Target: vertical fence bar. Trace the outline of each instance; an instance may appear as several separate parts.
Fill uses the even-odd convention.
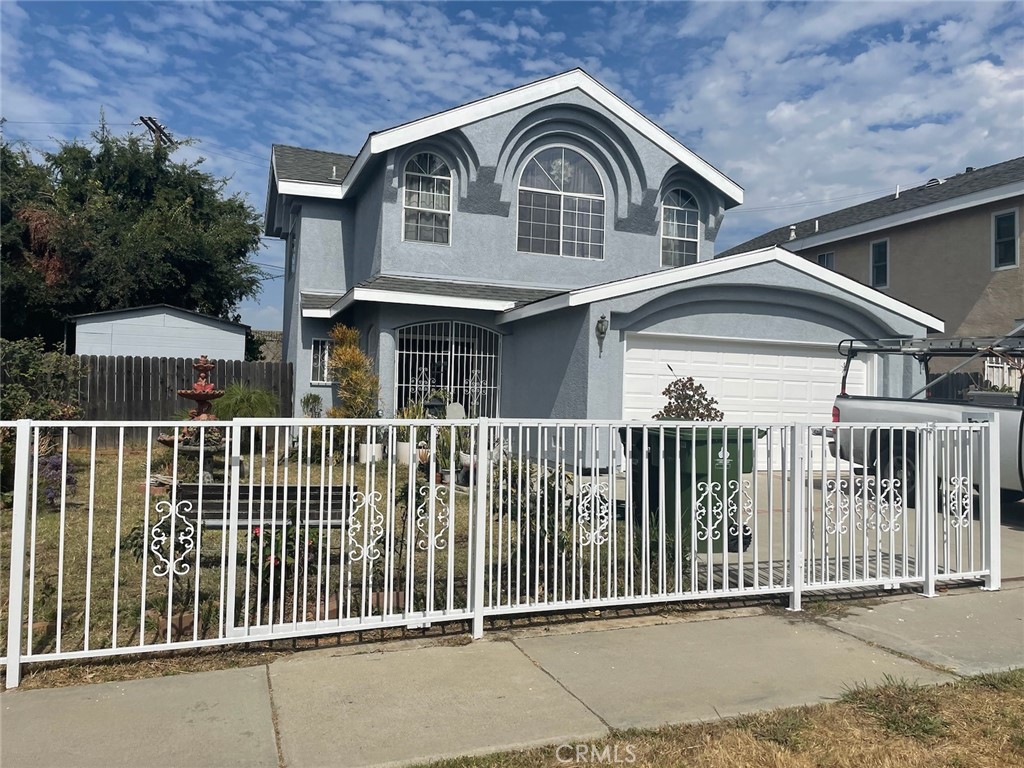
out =
[[[790,531],[790,584],[791,590],[790,605],[787,610],[800,612],[804,577],[804,544],[803,537],[805,524],[804,509],[804,498],[806,474],[806,432],[800,426],[794,425],[789,428],[791,436],[791,471],[789,481],[791,487],[790,504],[788,511]]]
[[[476,463],[481,474],[477,478],[475,512],[471,517],[473,528],[473,567],[470,588],[470,606],[472,613],[472,638],[477,639],[482,638],[484,629],[483,615],[485,588],[484,578],[485,572],[485,527],[488,517],[487,512],[487,484],[481,481],[480,477],[490,477],[492,473],[488,448],[488,437],[490,433],[489,419],[482,417],[478,421],[478,434]]]
[[[229,566],[227,573],[225,623],[227,633],[234,633],[236,621],[236,610],[235,601],[237,592],[236,588],[238,515],[239,509],[239,493],[241,462],[241,448],[242,426],[237,420],[230,426],[230,462],[229,521],[227,533],[228,540]]]
[[[16,432],[14,494],[12,512],[10,579],[8,597],[8,622],[6,687],[10,689],[20,686],[21,644],[25,548],[30,451],[30,420],[17,420]]]
[[[927,597],[935,597],[938,566],[936,560],[937,545],[936,540],[936,523],[938,511],[938,464],[935,453],[935,425],[930,422],[924,432],[918,457],[917,512],[919,518],[919,533],[918,538],[923,565],[924,587],[922,594]],[[923,532],[920,531],[923,522]]]
[[[984,590],[999,590],[1001,586],[1001,546],[1000,541],[1001,525],[1000,491],[1001,485],[1000,466],[999,423],[1000,413],[993,412],[989,422],[983,426],[983,430],[988,430],[982,448],[984,480],[981,491],[981,510],[984,538],[983,549],[986,571]]]

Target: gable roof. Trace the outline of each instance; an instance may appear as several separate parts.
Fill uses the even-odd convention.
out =
[[[780,245],[790,250],[800,250],[950,212],[1024,194],[1024,156],[978,169],[971,168],[945,179],[933,179],[923,185],[853,206],[774,229],[718,254],[718,258],[776,245]],[[795,238],[791,238],[791,226],[795,226]]]
[[[617,96],[581,69],[573,70],[543,79],[384,130],[370,134],[359,153],[349,165],[343,180],[305,177],[287,180],[272,166],[272,184],[275,173],[279,192],[334,199],[344,199],[372,158],[391,149],[470,124],[494,115],[575,90],[581,91],[720,191],[726,199],[726,209],[742,204],[744,191],[733,181],[676,140],[663,129]],[[338,174],[341,178],[341,159],[351,156],[319,153],[338,158]],[[334,160],[322,166],[335,165]],[[307,153],[313,150],[298,150]]]
[[[776,261],[882,308],[893,312],[936,331],[945,330],[943,321],[908,304],[778,247],[770,247],[750,252],[660,271],[569,291],[519,307],[507,310],[496,319],[501,324],[569,307],[580,306],[667,286],[680,286],[698,279]]]
[[[338,153],[328,152],[274,143],[272,147],[272,165],[278,181],[295,181],[340,185],[354,162],[355,156]]]
[[[97,318],[103,316],[150,310],[165,312],[171,312],[185,315],[189,315],[229,326],[233,329],[240,329],[249,330],[251,326],[210,315],[167,304],[153,304],[126,308],[86,313],[69,316],[67,320],[74,321],[85,318]]]

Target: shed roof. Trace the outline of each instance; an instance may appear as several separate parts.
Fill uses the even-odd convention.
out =
[[[164,312],[171,311],[176,313],[194,316],[219,323],[237,329],[249,330],[251,326],[210,315],[167,304],[154,304],[88,313],[69,316],[68,320],[76,321],[85,318],[95,318],[103,316],[150,310],[154,310],[154,315],[157,311]]]

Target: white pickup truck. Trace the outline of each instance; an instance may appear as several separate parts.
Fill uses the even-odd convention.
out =
[[[898,347],[876,344],[873,348],[861,341],[849,340],[840,344],[840,353],[846,356],[842,390],[833,406],[833,422],[854,424],[877,423],[889,424],[961,422],[985,418],[984,414],[998,413],[1000,454],[1001,491],[1004,499],[1013,500],[1024,497],[1024,382],[1016,392],[968,391],[966,400],[869,397],[845,395],[846,373],[853,358],[860,354],[871,353],[910,354],[926,364],[935,356],[969,358],[958,369],[975,360],[993,355],[1016,362],[1024,361],[1024,325],[1002,339],[928,340],[921,342],[902,341]],[[886,427],[878,429],[835,429],[830,447],[833,455],[873,469],[884,475],[905,477],[907,494],[913,495],[916,441],[899,430]],[[932,380],[927,389],[933,389],[940,380]]]

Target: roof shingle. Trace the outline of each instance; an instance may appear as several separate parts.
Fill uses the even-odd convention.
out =
[[[959,173],[937,183],[933,180],[923,185],[900,192],[898,198],[893,194],[860,204],[804,220],[796,223],[795,238],[791,238],[791,225],[787,224],[758,236],[716,255],[719,258],[778,245],[785,247],[788,241],[823,234],[944,201],[1024,180],[1024,156],[993,165]]]
[[[278,181],[288,180],[340,185],[355,161],[355,157],[350,155],[302,148],[278,144],[272,146],[274,164]]]

